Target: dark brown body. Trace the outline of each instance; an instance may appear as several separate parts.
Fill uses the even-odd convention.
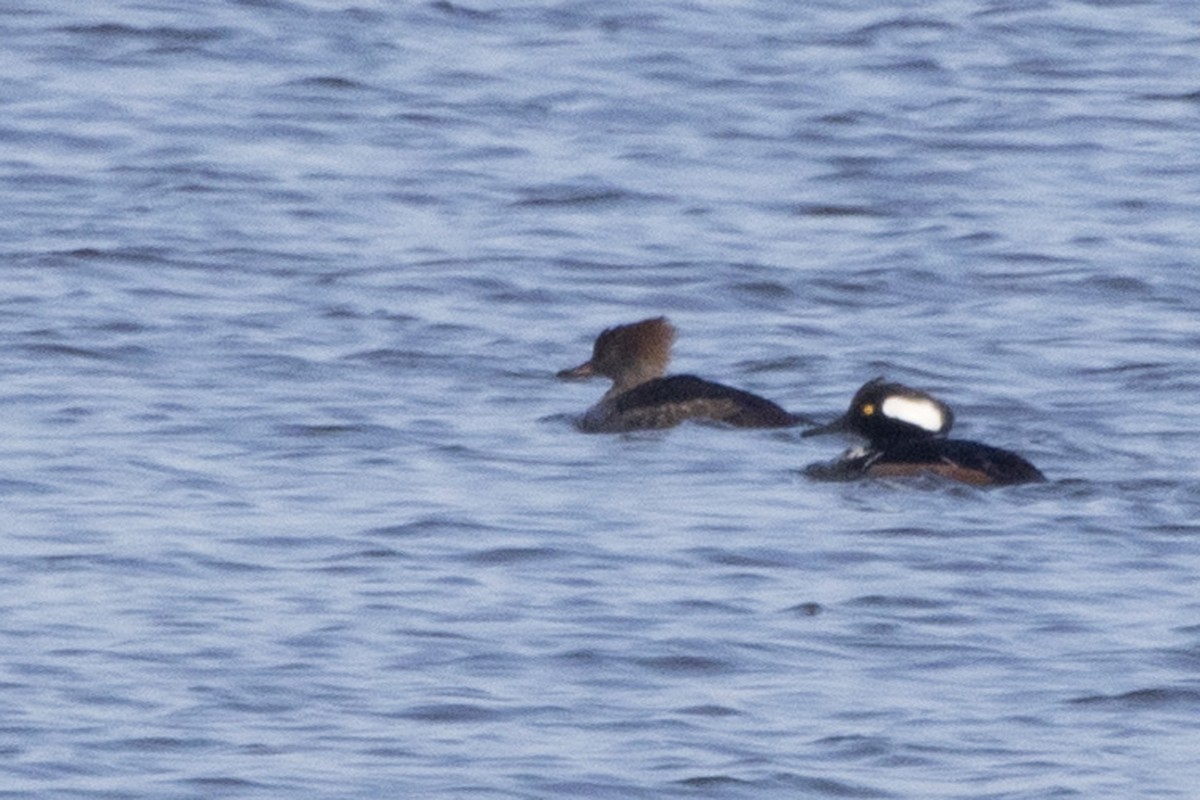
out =
[[[669,428],[689,419],[713,421],[738,427],[765,428],[794,426],[811,420],[790,413],[769,400],[744,391],[689,375],[664,376],[676,331],[665,318],[661,317],[606,329],[594,342],[592,358],[577,367],[560,371],[558,377],[570,380],[604,375],[614,382],[602,399],[578,420],[578,426],[585,432],[609,433],[645,429]]]
[[[607,397],[587,412],[579,421],[579,427],[586,432],[619,432],[632,430],[670,428],[688,419],[707,420],[747,428],[769,428],[793,426],[806,420],[788,412],[776,404],[756,395],[689,375],[675,375],[651,380],[613,397]]]
[[[907,477],[931,474],[977,486],[1018,484],[1045,481],[1044,475],[1032,464],[1018,454],[973,441],[929,438],[895,444],[879,449],[870,449],[855,455],[848,456],[831,463],[810,465],[805,472],[812,477],[828,480],[852,480],[864,477],[878,478]]]

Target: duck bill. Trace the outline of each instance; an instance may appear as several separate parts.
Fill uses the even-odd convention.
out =
[[[570,380],[590,378],[596,374],[591,361],[590,360],[576,367],[559,371],[555,376],[560,379]]]
[[[801,432],[801,437],[809,437],[834,433],[843,433],[849,430],[849,417],[845,415],[825,425],[807,429]]]

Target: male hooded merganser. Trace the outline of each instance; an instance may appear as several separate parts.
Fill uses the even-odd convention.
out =
[[[947,405],[923,392],[877,378],[863,385],[855,395],[846,414],[827,425],[804,431],[803,437],[841,431],[854,433],[868,440],[866,447],[853,449],[832,463],[808,465],[805,472],[812,477],[829,480],[849,480],[854,478],[908,476],[929,473],[975,485],[998,485],[1045,481],[1043,474],[1029,462],[1017,454],[977,442],[944,438],[954,423],[954,415]]]
[[[600,401],[578,419],[578,425],[584,432],[617,432],[671,427],[687,419],[705,419],[742,427],[786,427],[809,421],[804,417],[792,414],[770,401],[750,393],[688,375],[664,376],[675,334],[673,326],[662,316],[604,330],[595,341],[591,358],[580,366],[557,373],[558,378],[584,378],[600,375],[611,379],[613,384]]]

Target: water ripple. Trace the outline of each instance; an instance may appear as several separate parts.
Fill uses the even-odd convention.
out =
[[[3,796],[156,797],[861,797],[1190,797],[1194,790],[1200,489],[1193,407],[1200,383],[1194,10],[1188,5],[987,3],[976,8],[781,3],[506,6],[468,2],[335,6],[279,0],[115,3],[100,10],[18,3],[0,17],[4,82],[0,384],[5,548],[0,558]],[[672,368],[754,391],[825,420],[843,412],[856,387],[879,374],[935,392],[955,408],[957,434],[1026,453],[1051,480],[993,492],[934,479],[818,484],[803,472],[854,442],[699,425],[626,436],[581,436],[568,422],[606,388],[557,382],[553,373],[586,357],[598,330],[663,313],[679,328]]]

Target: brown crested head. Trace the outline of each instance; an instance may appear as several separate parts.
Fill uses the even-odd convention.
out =
[[[591,359],[578,367],[561,371],[558,377],[577,378],[601,375],[611,378],[618,387],[628,388],[665,374],[676,331],[664,316],[605,329],[595,340]]]
[[[606,329],[595,340],[591,362],[596,372],[616,380],[623,374],[637,372],[643,381],[664,375],[668,364],[676,331],[664,316]]]

